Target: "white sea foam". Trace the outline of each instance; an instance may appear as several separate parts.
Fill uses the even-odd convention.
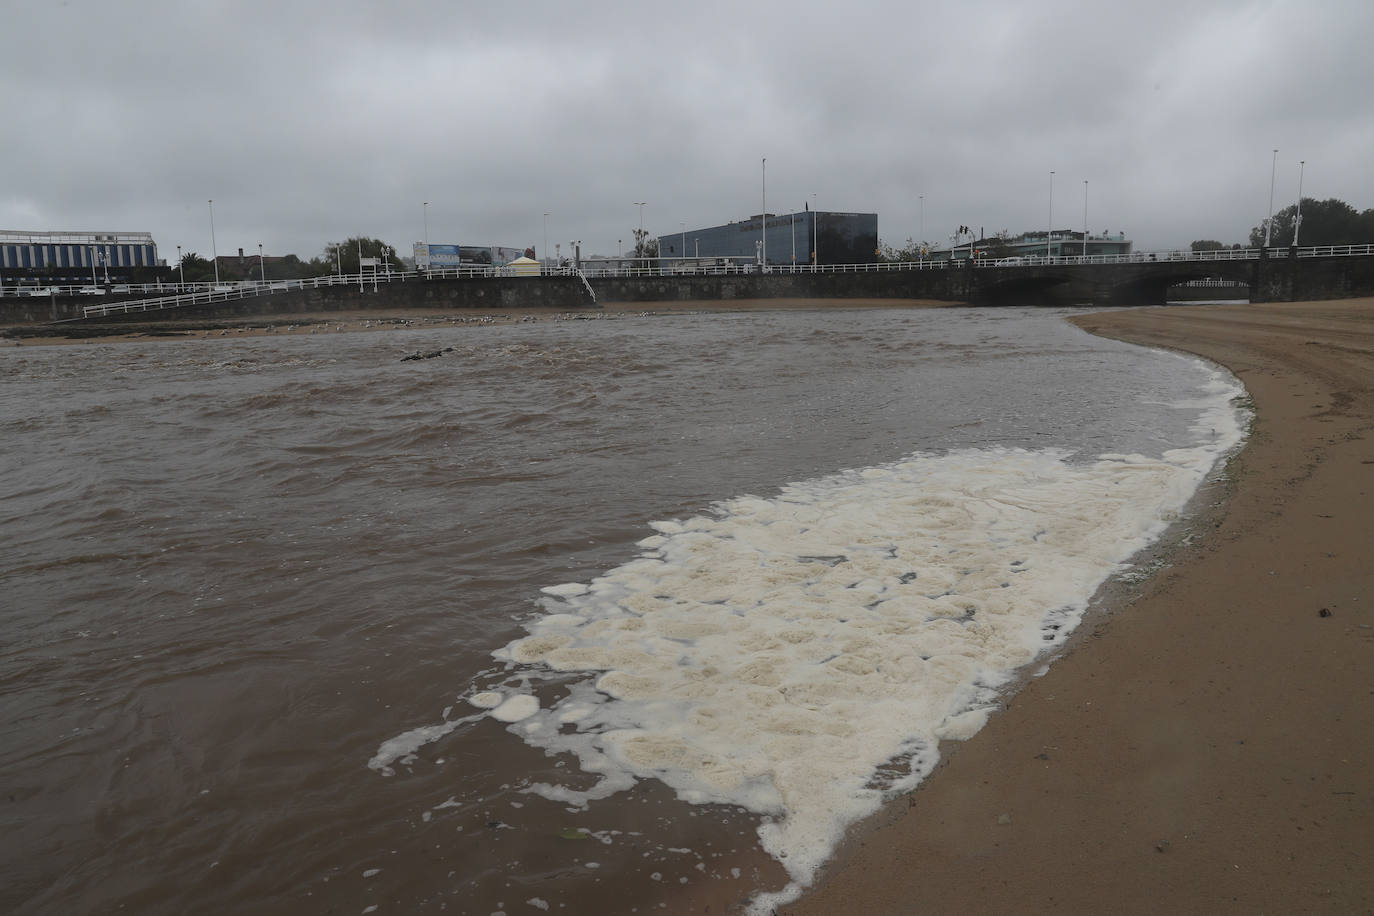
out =
[[[494,652],[527,683],[550,671],[565,683],[566,696],[544,709],[527,689],[477,693],[468,700],[536,747],[573,753],[598,780],[590,790],[541,783],[530,790],[576,807],[630,788],[638,778],[658,778],[691,803],[733,803],[766,816],[759,840],[788,870],[792,882],[784,891],[755,898],[753,911],[763,913],[800,893],[851,823],[875,810],[885,796],[915,787],[937,763],[938,741],[972,737],[997,706],[1000,688],[1069,635],[1098,586],[1172,522],[1218,458],[1241,440],[1240,415],[1230,404],[1242,388],[1217,371],[1195,401],[1171,406],[1196,411],[1192,444],[1155,458],[1111,453],[1086,461],[1065,451],[994,449],[914,455],[902,461],[790,485],[773,498],[741,497],[717,505],[712,515],[652,522],[639,556],[588,583],[565,583],[542,588],[545,615],[527,624],[528,635]],[[384,763],[453,728],[448,722],[432,731],[417,729],[383,745],[372,764]],[[589,675],[566,685],[567,673]]]
[[[775,499],[743,497],[720,504],[714,515],[653,523],[641,556],[579,588],[545,589],[545,615],[495,655],[515,665],[594,673],[559,702],[525,716],[511,728],[536,747],[573,752],[600,783],[586,792],[542,783],[532,789],[560,802],[584,805],[652,776],[690,802],[728,802],[770,816],[759,832],[763,846],[785,865],[794,884],[756,905],[760,912],[789,898],[810,880],[849,824],[873,811],[887,793],[914,787],[935,765],[939,739],[965,740],[984,725],[1001,688],[1021,668],[1067,637],[1099,585],[1171,522],[1217,459],[1241,438],[1238,416],[1227,404],[1239,389],[1219,375],[1198,404],[1197,446],[1169,451],[1160,459],[1110,454],[1086,463],[1058,451],[984,450],[913,456],[901,462],[787,486]]]

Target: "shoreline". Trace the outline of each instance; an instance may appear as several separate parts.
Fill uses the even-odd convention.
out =
[[[1225,366],[1244,383],[1256,409],[1250,437],[1228,466],[1223,499],[1200,492],[1199,512],[1152,554],[1168,561],[1137,585],[1113,587],[1090,611],[1074,640],[1043,677],[1032,678],[975,737],[955,748],[919,788],[856,829],[814,886],[778,916],[931,912],[1330,913],[1374,912],[1374,877],[1367,866],[1374,839],[1374,564],[1368,555],[1374,532],[1374,298],[1328,302],[1150,308],[1075,316],[1072,323],[1092,333],[1139,344],[1188,352]]]

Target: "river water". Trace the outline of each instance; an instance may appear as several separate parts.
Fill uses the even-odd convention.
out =
[[[1096,588],[1161,531],[1240,434],[1236,382],[1204,362],[1086,336],[1053,311],[947,309],[698,313],[365,333],[6,348],[0,352],[0,616],[0,768],[5,794],[0,907],[20,913],[672,913],[706,901],[753,901],[757,912],[797,892],[853,823],[930,772],[941,740],[972,735],[1012,678],[1063,641]],[[438,358],[403,362],[408,352],[449,348]]]

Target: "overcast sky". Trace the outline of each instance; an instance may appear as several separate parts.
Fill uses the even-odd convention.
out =
[[[426,234],[432,242],[546,248],[580,238],[584,255],[628,249],[639,221],[655,235],[726,223],[761,212],[765,184],[769,212],[814,209],[877,213],[881,240],[898,246],[910,236],[940,243],[961,224],[994,231],[1083,228],[1085,203],[1090,231],[1124,231],[1140,251],[1180,246],[1200,237],[1240,243],[1269,212],[1273,150],[1278,149],[1273,209],[1295,202],[1302,159],[1304,197],[1344,199],[1361,210],[1374,206],[1374,6],[1370,0],[1037,0],[1033,2],[748,2],[524,3],[207,0],[0,0],[1,230],[149,230],[170,263],[178,246],[210,256],[212,198],[216,249],[317,256],[328,242],[360,234],[383,238],[405,253]]]

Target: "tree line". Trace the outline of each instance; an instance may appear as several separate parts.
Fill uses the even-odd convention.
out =
[[[263,259],[260,264],[258,255],[221,256],[218,275],[221,280],[259,279],[265,273],[268,280],[304,279],[335,274],[358,274],[360,267],[359,257],[380,259],[391,264],[393,270],[405,270],[395,247],[378,239],[360,236],[327,245],[321,255],[305,260],[294,254]],[[182,254],[178,275],[188,283],[213,281],[216,277],[214,260],[204,258],[191,250]]]
[[[1268,235],[1270,247],[1287,247],[1293,244],[1295,221],[1297,225],[1297,240],[1300,247],[1374,244],[1374,208],[1359,211],[1346,202],[1335,198],[1320,201],[1310,198],[1302,198],[1299,218],[1299,204],[1291,205],[1275,213]],[[1192,251],[1202,251],[1244,247],[1240,243],[1229,245],[1216,240],[1204,239],[1191,242]],[[1264,246],[1266,238],[1265,220],[1249,231],[1248,247],[1256,248]]]

